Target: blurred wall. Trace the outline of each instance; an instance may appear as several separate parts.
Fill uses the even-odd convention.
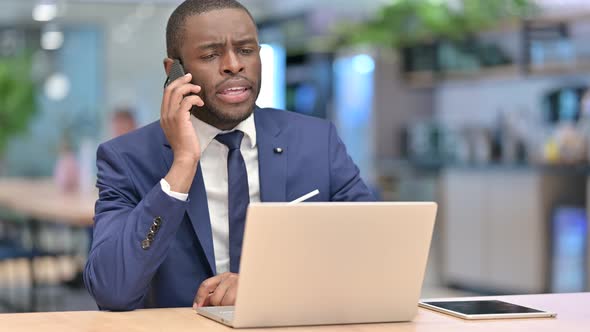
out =
[[[92,23],[97,24],[104,29],[104,48],[102,56],[104,60],[105,69],[104,78],[105,99],[103,103],[105,113],[122,104],[129,105],[137,108],[140,123],[145,124],[158,118],[162,92],[165,75],[162,62],[166,54],[165,45],[165,26],[174,6],[123,4],[83,4],[77,3],[68,5],[63,21],[69,23]]]

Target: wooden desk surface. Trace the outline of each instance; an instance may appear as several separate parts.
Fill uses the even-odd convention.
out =
[[[52,222],[66,224],[72,226],[90,226],[93,224],[94,206],[98,196],[97,190],[93,190],[86,193],[77,192],[71,193],[66,193],[62,192],[57,188],[52,179],[0,178],[0,207],[6,208],[17,214],[41,220],[49,220]]]
[[[582,331],[586,332],[590,330],[590,292],[569,294],[527,295],[499,297],[494,298],[556,312],[558,318],[523,319],[476,321],[467,321],[424,309],[419,309],[418,314],[412,322],[381,324],[368,324],[335,326],[320,326],[243,330],[248,332],[263,331],[319,331],[324,332],[340,331],[375,332],[386,331],[438,332],[453,331],[494,331],[560,331]],[[232,331],[232,329],[198,315],[190,308],[138,310],[131,312],[101,312],[95,311],[75,312],[37,313],[13,314],[0,314],[0,325],[3,331],[20,332],[20,331],[51,332],[137,331],[172,331],[176,332],[189,331]]]

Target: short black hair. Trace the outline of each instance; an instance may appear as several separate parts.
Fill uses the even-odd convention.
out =
[[[180,47],[182,44],[186,19],[191,16],[200,14],[215,10],[226,9],[239,9],[243,10],[249,15],[253,22],[255,22],[250,12],[242,4],[235,0],[186,0],[175,9],[169,18],[166,29],[166,37],[167,53],[169,58],[180,58]]]

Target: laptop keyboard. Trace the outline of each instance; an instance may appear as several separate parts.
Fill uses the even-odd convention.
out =
[[[234,314],[234,310],[232,309],[233,310],[223,309],[225,310],[220,310],[215,312],[217,315],[228,321],[233,321]]]

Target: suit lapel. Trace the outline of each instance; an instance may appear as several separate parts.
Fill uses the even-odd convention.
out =
[[[212,233],[208,208],[207,197],[205,189],[202,171],[199,163],[197,171],[190,190],[189,195],[190,202],[187,208],[187,214],[198,239],[203,249],[213,275],[216,275],[216,269]],[[162,132],[164,143],[163,155],[166,166],[166,170],[169,170],[173,161],[173,152],[165,137]]]
[[[161,142],[164,147],[162,150],[162,156],[164,161],[164,165],[165,165],[164,169],[162,170],[164,175],[167,173],[171,166],[173,161],[173,152],[167,140],[163,131],[160,126],[158,126],[160,138]]]
[[[271,117],[268,111],[263,111],[257,108],[254,116],[256,127],[259,166],[260,196],[262,202],[284,202],[286,198],[287,162],[289,153],[289,149],[286,138],[276,120]],[[278,153],[276,149],[281,149],[282,153]]]

